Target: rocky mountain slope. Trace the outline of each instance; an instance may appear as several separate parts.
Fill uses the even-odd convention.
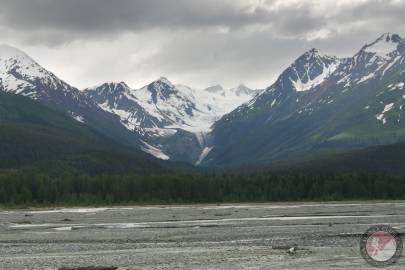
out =
[[[123,82],[119,83],[105,83],[96,87],[85,89],[84,93],[106,111],[115,114],[120,117],[121,123],[129,129],[142,137],[142,149],[162,159],[183,160],[193,163],[199,163],[203,156],[206,143],[206,136],[210,131],[211,125],[223,115],[231,111],[241,104],[250,100],[259,91],[250,89],[243,85],[230,89],[224,89],[220,86],[216,86],[205,89],[194,89],[184,85],[175,85],[166,78],[162,77],[139,89],[132,89]]]

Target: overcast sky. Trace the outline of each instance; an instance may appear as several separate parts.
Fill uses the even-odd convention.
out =
[[[243,83],[253,88],[263,88],[271,84],[281,71],[304,52],[314,47],[327,55],[350,56],[357,52],[364,44],[372,42],[384,32],[394,32],[405,36],[405,0],[174,0],[0,0],[0,43],[5,43],[22,49],[43,66],[74,86],[82,88],[99,84],[106,81],[124,81],[133,87],[140,87],[161,76],[165,76],[172,81],[200,88],[218,84],[230,87]]]

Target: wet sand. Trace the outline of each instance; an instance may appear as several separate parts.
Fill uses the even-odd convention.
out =
[[[377,224],[389,224],[402,233],[405,231],[405,202],[386,203],[357,202],[345,203],[249,204],[137,207],[85,208],[18,210],[0,210],[0,270],[45,269],[53,270],[64,266],[73,267],[96,266],[116,266],[120,269],[274,269],[371,269],[361,257],[359,250],[359,237],[369,226]],[[389,269],[405,269],[405,258],[401,258],[397,265]],[[294,245],[298,250],[293,254],[286,252]]]

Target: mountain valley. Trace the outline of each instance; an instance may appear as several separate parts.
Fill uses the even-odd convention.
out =
[[[314,48],[299,57],[285,69],[274,83],[262,90],[254,90],[242,85],[228,90],[219,85],[198,89],[174,83],[162,77],[139,89],[132,88],[124,82],[111,82],[80,90],[66,83],[42,67],[22,51],[6,45],[0,45],[0,90],[8,93],[22,95],[63,113],[103,135],[120,144],[142,150],[160,159],[185,162],[206,167],[229,167],[267,164],[276,161],[298,160],[313,155],[334,153],[376,145],[382,145],[402,142],[405,129],[402,112],[405,104],[405,41],[397,34],[386,33],[373,42],[362,47],[353,57],[341,58],[324,55]]]

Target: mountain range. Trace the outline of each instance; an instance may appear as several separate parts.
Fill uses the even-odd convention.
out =
[[[254,98],[223,117],[214,124],[211,139],[210,151],[202,163],[211,166],[236,166],[254,164],[265,164],[277,160],[299,159],[323,153],[330,153],[374,145],[396,143],[404,140],[405,125],[402,112],[405,101],[404,89],[405,75],[405,41],[399,35],[386,33],[373,42],[362,47],[354,56],[347,58],[339,58],[323,55],[314,49],[303,54],[279,76],[275,83],[270,86]]]
[[[69,85],[42,67],[22,51],[6,45],[0,45],[0,90],[30,98],[45,106],[63,113],[102,136],[122,145],[142,150],[159,158],[186,162],[203,166],[218,167],[249,166],[283,160],[297,160],[314,155],[333,153],[383,144],[397,143],[404,140],[405,126],[402,113],[405,102],[405,40],[396,34],[387,33],[363,47],[351,57],[341,58],[321,54],[318,50],[312,49],[300,56],[267,88],[255,90],[242,85],[231,89],[225,89],[218,85],[199,90],[183,85],[173,83],[166,78],[162,77],[139,89],[133,89],[123,82],[116,83],[112,82],[81,90]]]
[[[250,100],[259,91],[250,89],[243,85],[227,90],[218,85],[204,89],[193,89],[184,85],[175,85],[166,78],[162,77],[139,89],[131,89],[125,82],[115,83],[106,83],[95,87],[84,89],[83,93],[90,99],[97,103],[104,111],[117,115],[124,126],[141,137],[141,149],[159,158],[166,159],[187,161],[193,163],[198,163],[201,158],[202,149],[206,146],[206,136],[210,131],[211,125],[226,113],[230,112],[239,105]]]

